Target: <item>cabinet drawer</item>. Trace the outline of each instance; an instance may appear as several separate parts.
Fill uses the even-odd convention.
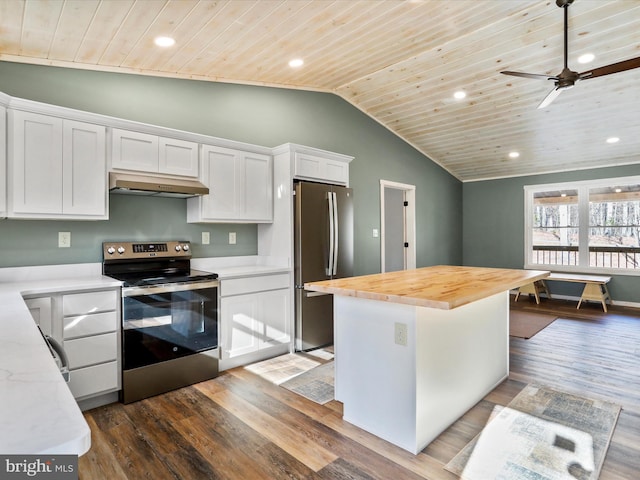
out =
[[[106,334],[64,341],[64,348],[67,354],[69,361],[69,367],[71,370],[101,363],[112,361],[117,359],[117,334],[114,332]]]
[[[118,327],[117,315],[115,311],[105,313],[81,315],[64,318],[64,329],[63,336],[65,340],[116,331]]]
[[[224,280],[220,281],[220,292],[221,296],[228,296],[263,291],[287,288],[289,287],[290,277],[288,273],[280,274],[259,276]]]
[[[70,375],[70,381],[68,385],[75,398],[79,398],[111,390],[115,390],[119,388],[119,370],[117,362],[112,362],[80,369],[72,371]]]
[[[111,290],[107,291],[92,292],[63,295],[63,312],[64,316],[68,316],[115,310],[117,309],[118,295],[116,290]]]

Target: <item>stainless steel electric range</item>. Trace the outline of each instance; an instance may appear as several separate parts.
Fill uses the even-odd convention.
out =
[[[218,285],[217,274],[190,269],[191,247],[188,241],[168,241],[164,242],[107,242],[103,244],[103,273],[122,282],[122,387],[120,399],[123,403],[129,403],[218,376],[219,341],[218,324]]]

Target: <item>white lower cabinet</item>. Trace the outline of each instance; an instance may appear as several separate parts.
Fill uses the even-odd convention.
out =
[[[226,280],[221,281],[220,290],[221,294],[220,311],[222,346],[222,358],[232,358],[272,347],[290,343],[291,337],[290,330],[291,308],[290,277],[288,273]]]
[[[69,387],[77,401],[120,390],[120,346],[119,311],[120,298],[118,289],[110,289],[86,292],[57,293],[45,297],[25,298],[26,303],[34,319],[41,327],[44,333],[50,335],[63,345],[69,361],[70,378]]]
[[[36,298],[26,299],[25,302],[36,324],[39,325],[41,330],[45,335],[52,336],[52,297],[40,297]]]

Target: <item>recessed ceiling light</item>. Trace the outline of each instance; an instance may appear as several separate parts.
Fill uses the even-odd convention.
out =
[[[578,57],[578,62],[582,64],[590,63],[591,62],[595,59],[595,55],[591,53],[587,53]]]
[[[299,58],[297,58],[289,61],[289,66],[293,68],[297,68],[302,66],[304,64],[304,60]]]
[[[610,137],[606,139],[606,141],[607,143],[612,144],[616,143],[621,139],[618,137]]]
[[[154,39],[154,43],[158,46],[163,47],[169,47],[174,45],[175,44],[175,40],[171,37],[159,36]]]
[[[509,157],[513,159],[518,158],[520,155],[520,153],[516,151],[513,151],[509,153]]]
[[[465,98],[467,93],[461,90],[460,91],[456,91],[453,96],[455,98],[460,100]]]

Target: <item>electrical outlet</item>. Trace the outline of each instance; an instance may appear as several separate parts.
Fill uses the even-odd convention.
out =
[[[58,235],[58,247],[61,248],[69,248],[71,245],[71,233],[69,232],[59,232]]]
[[[374,228],[372,231],[372,237],[374,238],[378,238],[379,236],[379,230]]]
[[[202,232],[202,244],[205,245],[209,245],[210,243],[210,232]]]
[[[407,346],[407,324],[395,322],[394,327],[394,332],[395,344],[405,346]]]
[[[236,244],[236,232],[229,232],[229,244],[232,245]]]

